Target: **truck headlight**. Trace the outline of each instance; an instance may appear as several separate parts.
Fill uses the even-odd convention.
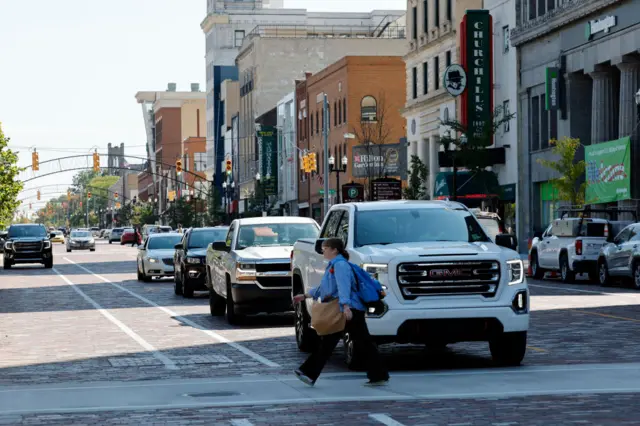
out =
[[[248,263],[238,262],[236,265],[236,279],[240,281],[254,281],[256,278],[256,264],[252,263]]]
[[[185,259],[188,264],[198,264],[202,263],[200,258],[188,257]]]
[[[509,278],[509,285],[513,285],[520,284],[524,282],[524,265],[522,260],[519,259],[507,261],[507,270]]]
[[[385,279],[388,272],[388,265],[384,264],[363,264],[361,267],[375,279],[380,281],[383,276]],[[383,289],[386,291],[387,287],[383,285]]]
[[[50,240],[46,240],[45,242],[44,240],[44,246],[43,244],[44,249],[48,249],[51,248],[51,242]]]
[[[6,242],[5,241],[4,248],[6,250],[12,250],[13,243],[10,241]]]

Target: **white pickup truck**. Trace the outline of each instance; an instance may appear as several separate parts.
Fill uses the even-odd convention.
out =
[[[292,255],[293,294],[302,293],[319,284],[327,266],[320,253],[323,239],[336,237],[344,240],[352,262],[360,265],[379,280],[386,290],[383,309],[367,312],[368,329],[379,343],[409,343],[441,346],[462,341],[488,341],[493,359],[501,365],[519,365],[525,355],[529,317],[529,295],[522,262],[517,252],[504,247],[513,244],[506,235],[497,236],[495,245],[470,211],[461,203],[446,201],[389,201],[339,204],[331,208],[323,223],[319,239],[302,239],[295,243]],[[317,342],[317,336],[310,326],[311,301],[296,305],[295,331],[298,347],[303,351],[310,351]],[[345,340],[346,362],[355,369],[361,359],[347,333]]]

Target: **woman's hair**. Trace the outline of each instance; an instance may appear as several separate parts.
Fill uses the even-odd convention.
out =
[[[336,238],[329,238],[324,241],[322,245],[327,248],[336,249],[340,255],[342,255],[345,259],[349,260],[349,253],[346,251],[344,243],[342,239]]]

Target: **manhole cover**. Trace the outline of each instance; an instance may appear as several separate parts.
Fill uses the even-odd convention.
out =
[[[237,392],[227,391],[223,391],[221,392],[200,393],[192,394],[185,394],[185,396],[196,398],[210,398],[223,397],[236,396],[241,395],[241,394]]]

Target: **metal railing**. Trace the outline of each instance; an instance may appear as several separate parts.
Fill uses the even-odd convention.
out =
[[[370,38],[393,39],[405,39],[405,26],[390,25],[381,31],[379,26],[351,26],[347,25],[335,26],[282,25],[259,25],[246,35],[247,40],[256,37],[300,38]]]

